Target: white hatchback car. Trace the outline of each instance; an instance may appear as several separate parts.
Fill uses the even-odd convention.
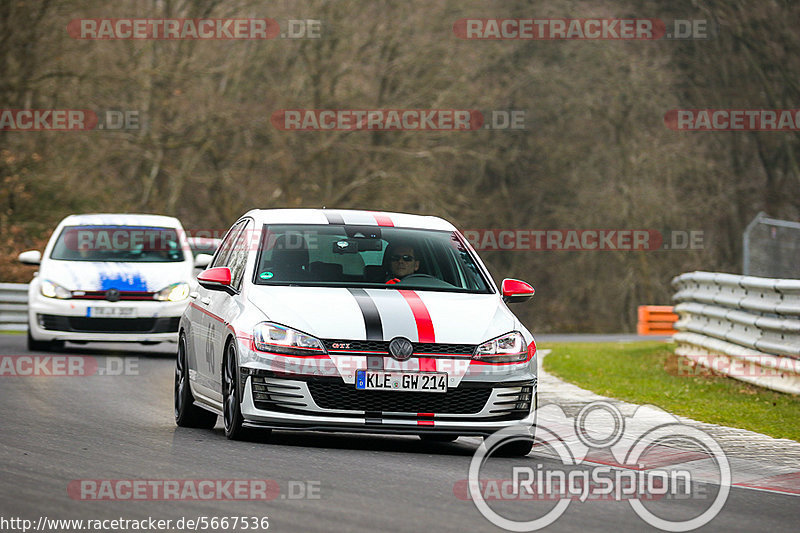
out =
[[[194,261],[179,220],[173,217],[137,214],[86,214],[69,216],[60,223],[52,235],[42,255],[39,251],[27,251],[19,255],[20,262],[41,265],[29,288],[28,315],[28,349],[33,350],[58,350],[65,342],[112,341],[151,343],[167,341],[176,342],[179,320],[188,302],[188,295],[196,284],[193,274],[194,264],[206,265],[211,256],[200,256]]]
[[[412,434],[431,440],[453,440],[460,435],[487,435],[510,425],[534,425],[537,390],[536,346],[532,336],[505,304],[531,298],[535,290],[523,281],[505,279],[499,289],[466,239],[449,223],[439,218],[393,213],[299,209],[295,210],[253,210],[244,215],[227,233],[209,268],[198,276],[199,286],[180,322],[174,393],[176,422],[179,426],[212,427],[221,413],[227,437],[237,439],[253,428]],[[530,452],[532,440],[516,440],[503,450],[512,456]]]

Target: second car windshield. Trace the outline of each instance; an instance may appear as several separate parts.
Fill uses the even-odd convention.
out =
[[[255,276],[255,284],[289,284],[323,286],[346,286],[410,288],[447,291],[488,293],[490,290],[474,260],[455,232],[370,226],[328,225],[270,225],[264,227]]]
[[[162,227],[127,226],[87,226],[68,226],[64,227],[55,244],[51,255],[51,259],[74,261],[109,262],[179,262],[185,260],[177,229]]]

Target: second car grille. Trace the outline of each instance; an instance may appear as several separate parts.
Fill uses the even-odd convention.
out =
[[[39,315],[42,327],[49,330],[62,331],[108,333],[162,333],[177,332],[180,318],[176,317],[142,318],[98,318],[50,315]]]

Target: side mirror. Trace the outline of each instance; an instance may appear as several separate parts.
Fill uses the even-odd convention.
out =
[[[18,255],[18,261],[24,264],[35,265],[40,265],[42,256],[41,252],[37,250],[31,250],[23,252]]]
[[[194,258],[194,268],[205,268],[212,262],[213,256],[209,254],[201,253]]]
[[[208,289],[215,290],[225,290],[230,292],[232,290],[231,283],[231,273],[229,267],[216,267],[214,268],[208,269],[198,274],[197,279],[200,285]]]
[[[503,300],[508,303],[516,303],[526,301],[530,299],[534,295],[535,291],[531,285],[523,281],[514,279],[504,279],[502,283],[502,290]]]

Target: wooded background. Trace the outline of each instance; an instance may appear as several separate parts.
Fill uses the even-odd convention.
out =
[[[798,132],[675,132],[664,126],[664,113],[673,108],[800,108],[800,3],[788,0],[554,1],[373,1],[129,0],[124,1],[2,0],[0,4],[0,105],[6,109],[138,109],[144,127],[132,132],[0,132],[0,281],[29,281],[33,270],[13,262],[18,252],[43,245],[58,221],[67,214],[85,212],[148,212],[178,216],[187,228],[224,229],[249,208],[318,207],[384,210],[439,215],[463,229],[649,229],[705,232],[702,251],[538,251],[486,252],[482,255],[496,278],[517,277],[534,283],[538,293],[531,303],[514,308],[533,331],[632,331],[638,304],[669,304],[672,276],[692,269],[741,272],[741,231],[758,211],[796,221],[799,207]],[[718,25],[718,35],[708,40],[610,41],[482,41],[458,39],[452,24],[461,17],[528,17],[705,19]],[[523,109],[527,130],[456,132],[282,132],[269,123],[274,110],[289,109]],[[321,39],[228,41],[76,40],[65,29],[72,18],[178,18],[226,18],[320,19]]]

